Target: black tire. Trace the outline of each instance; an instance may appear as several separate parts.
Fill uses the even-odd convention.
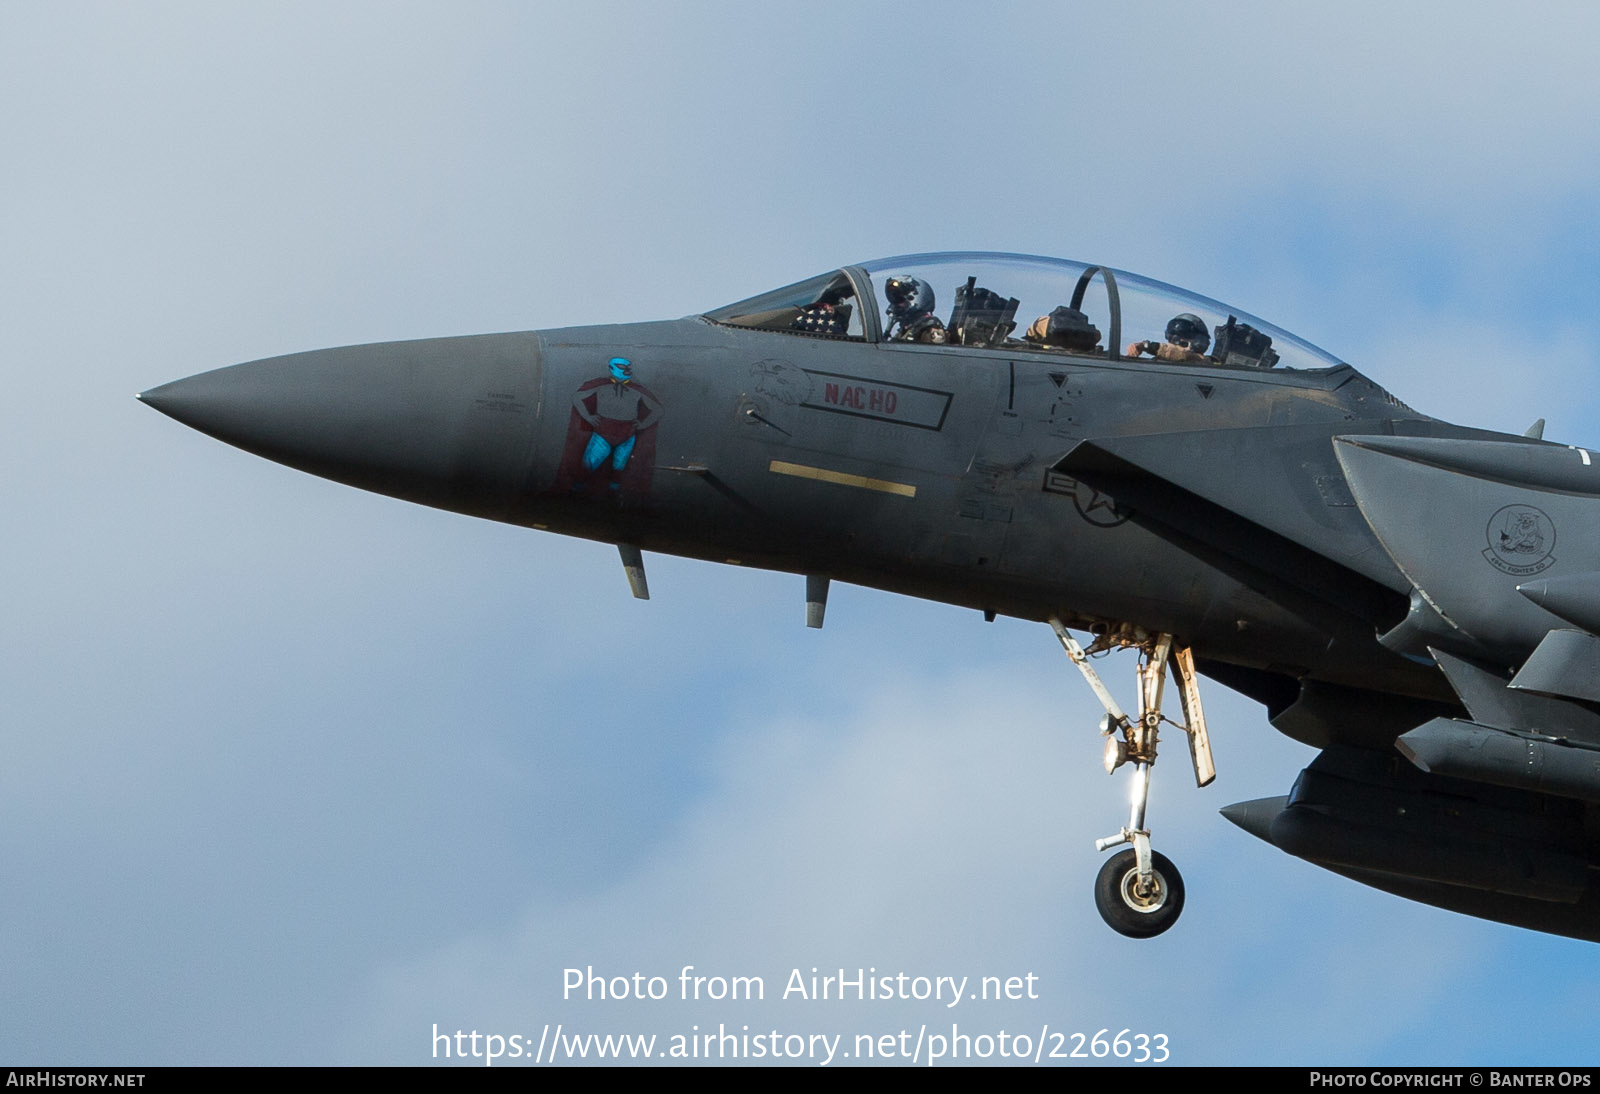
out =
[[[1161,934],[1174,924],[1183,908],[1185,893],[1181,876],[1168,858],[1159,852],[1152,852],[1152,868],[1156,884],[1155,892],[1143,897],[1137,891],[1137,856],[1133,849],[1125,849],[1107,860],[1100,870],[1095,883],[1095,902],[1100,915],[1112,929],[1127,937],[1148,938]]]

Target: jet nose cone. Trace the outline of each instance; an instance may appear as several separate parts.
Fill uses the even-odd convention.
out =
[[[367,345],[302,353],[223,368],[159,386],[139,394],[139,400],[199,431],[256,454],[339,482],[439,507],[492,516],[502,511],[519,483],[530,451],[539,399],[540,373],[538,335],[528,333]]]
[[[228,367],[169,382],[139,393],[137,399],[187,426],[248,450],[267,440],[265,427],[297,393],[307,397],[323,378],[309,368],[305,376],[291,376],[281,365],[289,357]]]
[[[181,380],[165,384],[137,394],[137,398],[142,402],[181,421],[183,397],[181,389],[187,383]]]

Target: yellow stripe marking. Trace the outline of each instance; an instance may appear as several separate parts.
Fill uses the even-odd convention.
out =
[[[769,466],[769,472],[882,492],[912,498],[917,494],[915,485],[872,478],[783,461],[773,460]]]

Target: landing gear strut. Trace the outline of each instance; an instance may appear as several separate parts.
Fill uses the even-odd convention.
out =
[[[1207,785],[1216,777],[1190,649],[1175,645],[1171,633],[1156,634],[1125,624],[1098,636],[1087,651],[1078,644],[1058,618],[1049,621],[1064,649],[1106,709],[1100,728],[1106,739],[1104,766],[1109,774],[1129,762],[1135,767],[1129,823],[1117,834],[1096,841],[1097,851],[1130,844],[1104,864],[1095,883],[1096,905],[1103,919],[1115,930],[1129,937],[1144,938],[1162,933],[1175,922],[1184,904],[1184,883],[1169,858],[1152,850],[1145,818],[1151,768],[1156,758],[1159,728],[1163,721],[1176,726],[1187,734],[1198,787]],[[1138,650],[1139,715],[1136,721],[1124,713],[1089,662],[1090,654],[1128,646]],[[1162,699],[1169,664],[1178,683],[1185,722],[1182,726],[1162,716]]]

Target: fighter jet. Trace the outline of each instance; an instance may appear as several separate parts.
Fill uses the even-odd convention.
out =
[[[659,552],[803,575],[806,624],[820,628],[834,579],[1046,624],[1105,708],[1103,766],[1131,770],[1133,806],[1094,885],[1098,910],[1115,931],[1146,938],[1170,928],[1185,903],[1181,875],[1151,844],[1148,779],[1163,737],[1185,739],[1197,784],[1215,776],[1200,690],[1206,676],[1261,702],[1274,728],[1320,750],[1286,796],[1232,804],[1223,815],[1279,849],[1374,887],[1449,910],[1600,942],[1600,461],[1588,450],[1521,436],[1456,426],[1412,410],[1348,364],[1245,311],[1133,274],[1071,261],[987,253],[909,255],[852,265],[686,319],[355,346],[259,360],[168,383],[139,396],[159,411],[225,442],[313,474],[420,504],[615,545],[635,597],[649,598],[643,552]],[[1134,650],[1137,703],[1125,710],[1091,661],[1113,650]]]

